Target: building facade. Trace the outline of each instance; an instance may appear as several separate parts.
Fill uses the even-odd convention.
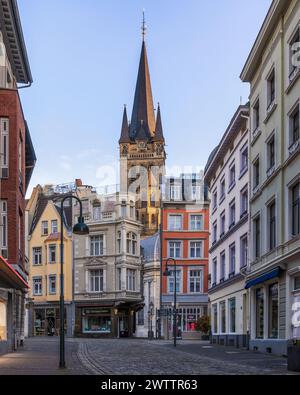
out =
[[[247,60],[241,75],[242,81],[250,83],[251,130],[250,135],[250,155],[251,173],[250,186],[251,248],[250,262],[246,286],[250,293],[251,307],[251,335],[250,348],[281,354],[287,354],[287,344],[296,334],[297,326],[293,318],[297,311],[297,303],[300,293],[300,269],[299,186],[300,174],[299,113],[300,78],[299,46],[300,36],[300,2],[295,0],[274,0]]]
[[[209,279],[209,294],[211,321],[212,343],[240,347],[247,347],[248,339],[249,304],[247,292],[245,288],[245,271],[248,266],[249,214],[249,167],[248,163],[249,145],[249,105],[238,108],[218,146],[211,154],[205,170],[205,181],[209,188],[211,197],[210,204]]]
[[[208,314],[208,253],[209,231],[209,206],[202,176],[196,175],[183,175],[178,178],[167,178],[163,198],[162,221],[162,254],[161,301],[161,314],[162,336],[167,339],[172,338],[173,332],[174,291],[176,286],[177,298],[177,335],[183,338],[198,338],[202,335],[196,331],[197,319]],[[175,277],[174,264],[170,261],[168,267],[172,274],[169,278],[163,275],[166,270],[166,265],[168,258],[176,259],[176,285]]]
[[[18,91],[21,86],[31,86],[32,78],[21,26],[17,3],[15,0],[1,1],[0,8],[0,256],[2,257],[0,261],[1,293],[0,301],[1,305],[1,321],[2,333],[0,341],[0,351],[12,351],[22,342],[24,335],[24,301],[27,288],[27,278],[24,234],[25,196],[36,159],[27,123],[26,123]],[[13,277],[15,277],[16,282],[14,287]],[[12,271],[8,270],[8,264]],[[13,272],[15,276],[11,276]]]
[[[60,203],[64,195],[56,194],[53,195],[51,189],[36,187],[33,192],[32,196],[27,205],[27,211],[31,211],[31,206],[36,201],[35,212],[30,225],[28,240],[29,276],[29,282],[30,288],[27,305],[28,311],[28,336],[58,336],[60,328],[60,308],[59,304],[60,298],[60,244],[61,232],[63,232],[64,246],[64,279],[65,311],[65,326],[67,335],[72,337],[73,331],[73,254],[72,229],[72,202],[68,201],[65,202],[63,215],[64,221],[64,230],[60,229],[61,223],[61,208]]]
[[[161,199],[160,187],[164,173],[166,155],[160,108],[159,104],[155,115],[146,46],[145,41],[143,40],[133,108],[131,122],[128,122],[127,111],[125,106],[123,117],[121,136],[119,141],[120,151],[120,165],[121,193],[125,194],[128,192],[136,194],[136,206],[137,218],[143,225],[142,236],[150,236],[156,233],[159,228]]]
[[[97,194],[95,190],[87,188],[78,188],[77,195],[83,202],[84,217],[91,233],[85,237],[74,237],[74,268],[75,272],[74,293],[74,298],[76,310],[75,317],[75,337],[130,337],[136,334],[136,312],[143,307],[141,272],[140,243],[141,224],[136,220],[136,213],[134,196],[115,194],[103,196]],[[74,208],[75,219],[79,214],[78,204]]]

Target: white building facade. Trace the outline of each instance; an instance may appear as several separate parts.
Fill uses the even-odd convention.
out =
[[[250,97],[251,117],[250,150],[251,175],[250,182],[251,252],[246,287],[250,290],[251,310],[250,320],[251,324],[250,329],[251,335],[250,348],[279,354],[286,354],[289,340],[295,337],[300,338],[299,323],[296,319],[300,298],[300,191],[299,187],[300,175],[299,107],[300,85],[300,2],[296,0],[274,0],[248,58],[241,75],[242,81],[250,83],[251,90]]]
[[[245,283],[244,271],[248,264],[248,250],[249,228],[248,212],[249,202],[248,196],[249,180],[248,154],[249,150],[249,106],[245,105],[238,108],[218,146],[211,154],[205,170],[205,181],[209,188],[211,197],[210,206],[209,281],[209,295],[211,318],[212,343],[218,344],[242,347],[247,346],[248,336],[248,315],[249,305]]]

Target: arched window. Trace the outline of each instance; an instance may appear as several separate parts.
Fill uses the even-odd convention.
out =
[[[96,221],[101,219],[101,205],[100,201],[97,200],[93,202],[93,220]]]
[[[132,232],[128,232],[127,235],[127,254],[136,255],[137,253],[137,236],[136,234]]]

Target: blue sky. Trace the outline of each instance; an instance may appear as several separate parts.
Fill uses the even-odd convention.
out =
[[[126,103],[131,114],[141,46],[141,27],[142,11],[145,7],[148,30],[146,38],[154,99],[155,103],[160,102],[168,154],[167,167],[204,166],[211,151],[218,143],[242,97],[244,102],[248,100],[249,86],[240,82],[239,75],[272,0],[216,0],[211,2],[198,0],[18,0],[34,81],[32,88],[21,91],[22,100],[38,159],[31,185],[68,182],[78,178],[91,185],[112,184],[116,182],[109,167],[117,168],[118,150],[123,105]]]

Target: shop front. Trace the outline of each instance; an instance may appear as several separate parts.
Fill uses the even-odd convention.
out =
[[[79,337],[112,338],[120,338],[131,337],[134,335],[136,326],[135,319],[135,310],[134,306],[106,305],[81,305],[77,302],[75,313],[75,336]]]

